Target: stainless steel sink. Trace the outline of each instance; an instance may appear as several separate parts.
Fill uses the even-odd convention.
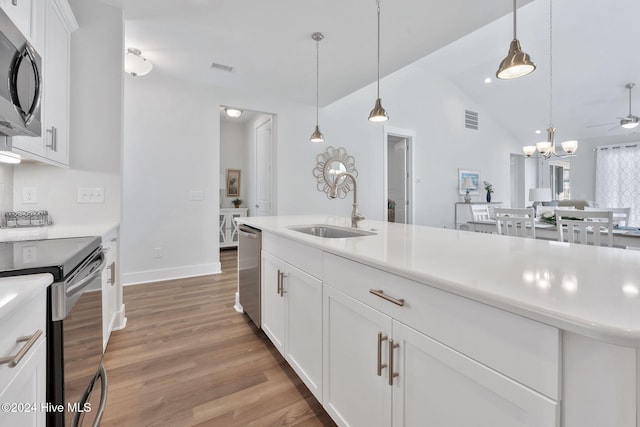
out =
[[[376,234],[376,233],[369,231],[358,229],[334,226],[333,225],[318,224],[314,225],[306,225],[289,227],[291,230],[315,236],[326,238],[346,238],[367,236]]]

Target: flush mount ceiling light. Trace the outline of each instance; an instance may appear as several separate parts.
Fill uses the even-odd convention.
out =
[[[629,113],[627,117],[621,118],[620,123],[621,126],[626,129],[632,129],[638,126],[640,122],[639,117],[632,115],[631,110],[631,103],[632,99],[631,96],[631,92],[636,83],[629,83],[625,86],[629,91]]]
[[[315,129],[311,135],[310,140],[312,142],[323,142],[324,138],[323,134],[319,130],[318,118],[319,112],[319,43],[324,37],[322,33],[318,32],[314,32],[311,36],[312,39],[316,41],[316,124]]]
[[[531,157],[537,150],[543,158],[550,158],[552,155],[556,157],[566,157],[573,156],[578,148],[578,141],[574,140],[565,141],[561,143],[562,148],[566,154],[562,155],[556,153],[555,138],[555,129],[553,125],[553,58],[552,54],[553,50],[552,39],[553,18],[552,9],[552,0],[549,3],[549,126],[547,129],[547,141],[538,142],[535,146],[525,146],[521,148],[527,157]]]
[[[125,57],[125,71],[135,77],[138,76],[142,76],[148,74],[152,70],[153,64],[145,58],[141,56],[141,51],[136,48],[128,48]]]
[[[530,56],[521,49],[520,43],[516,35],[516,0],[513,0],[513,40],[511,41],[507,56],[502,61],[496,73],[496,77],[500,79],[512,79],[524,76],[531,73],[536,69],[536,65],[531,60]]]
[[[243,112],[242,110],[228,107],[224,109],[224,110],[227,116],[231,118],[236,118],[240,117]]]
[[[13,164],[19,164],[21,161],[21,156],[18,154],[12,152],[6,151],[0,151],[0,163]]]
[[[374,122],[386,122],[389,118],[381,104],[380,91],[380,0],[377,0],[377,99],[373,108],[369,115],[368,120]]]

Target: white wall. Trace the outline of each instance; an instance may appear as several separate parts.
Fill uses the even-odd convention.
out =
[[[121,208],[121,179],[120,175],[122,132],[122,79],[123,19],[121,9],[112,7],[96,0],[69,0],[80,27],[71,37],[70,139],[70,169],[34,164],[22,164],[14,166],[14,210],[47,209],[57,224],[112,223],[119,221]],[[103,187],[105,191],[105,204],[77,204],[77,187]],[[22,190],[24,186],[35,187],[37,191],[38,204],[22,204]]]
[[[463,200],[458,193],[458,168],[481,171],[481,179],[491,182],[494,188],[493,201],[502,201],[508,204],[510,200],[510,152],[518,152],[521,146],[476,102],[465,95],[445,77],[430,71],[429,58],[425,58],[382,79],[381,84],[382,103],[390,116],[389,125],[415,131],[414,151],[415,191],[415,223],[425,225],[453,227],[455,202]],[[383,193],[383,151],[385,146],[382,125],[368,122],[367,117],[376,97],[375,86],[372,84],[326,107],[321,122],[328,145],[343,146],[355,157],[358,174],[358,199],[361,212],[370,219],[383,219],[386,214],[386,197]],[[464,129],[464,109],[479,111],[480,131]],[[330,201],[332,213],[348,215],[351,199]],[[483,189],[481,196],[474,196],[474,201],[484,201],[485,194]]]
[[[311,132],[314,118],[313,107],[279,100],[257,94],[246,94],[202,86],[166,77],[160,69],[154,69],[149,75],[136,78],[125,76],[125,140],[124,145],[122,247],[123,282],[127,284],[214,273],[220,270],[218,232],[218,220],[220,177],[224,172],[220,167],[220,105],[232,105],[251,110],[278,113],[275,148],[278,154],[278,163],[291,166],[286,172],[275,167],[277,181],[289,181],[291,174],[298,177],[300,160],[306,164],[308,178],[290,183],[277,201],[280,213],[296,213],[303,209],[316,210],[298,202],[308,193],[313,179],[311,174],[313,153],[305,135]],[[200,190],[204,192],[204,201],[188,201],[189,190]],[[243,191],[249,191],[246,180],[251,174],[243,174]],[[162,248],[162,258],[154,258],[154,248]]]
[[[14,167],[12,165],[4,164],[0,164],[0,213],[2,213],[13,210],[13,171]]]

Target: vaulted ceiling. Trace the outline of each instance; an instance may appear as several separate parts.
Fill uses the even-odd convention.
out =
[[[326,105],[376,80],[376,0],[215,0],[102,0],[124,8],[127,47],[138,47],[155,65],[155,71],[205,84],[269,94],[310,104],[315,104],[315,43],[310,36],[316,30],[326,36],[320,44],[320,104]],[[534,129],[544,130],[549,125],[549,0],[518,1],[518,39],[539,67],[532,75],[512,81],[497,81],[494,75],[499,62],[506,53],[512,34],[511,0],[458,0],[452,1],[382,0],[381,71],[383,76],[418,60],[444,73],[475,101],[479,109],[495,116],[519,138],[535,140]],[[558,130],[558,139],[593,138],[629,134],[615,124],[628,113],[628,93],[624,86],[628,82],[638,82],[632,109],[635,115],[640,115],[640,55],[635,50],[640,2],[635,0],[586,1],[576,0],[556,0],[553,5],[553,123]],[[209,68],[212,62],[235,67],[230,73]],[[485,76],[493,78],[492,84],[483,83]]]

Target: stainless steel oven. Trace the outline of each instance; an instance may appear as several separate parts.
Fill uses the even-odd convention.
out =
[[[0,243],[0,277],[42,273],[53,274],[54,282],[47,291],[47,367],[46,394],[48,403],[57,407],[63,407],[65,411],[51,411],[47,413],[47,427],[92,427],[98,425],[106,403],[107,389],[106,373],[102,365],[103,348],[101,275],[106,263],[100,237],[82,237],[74,238]]]

